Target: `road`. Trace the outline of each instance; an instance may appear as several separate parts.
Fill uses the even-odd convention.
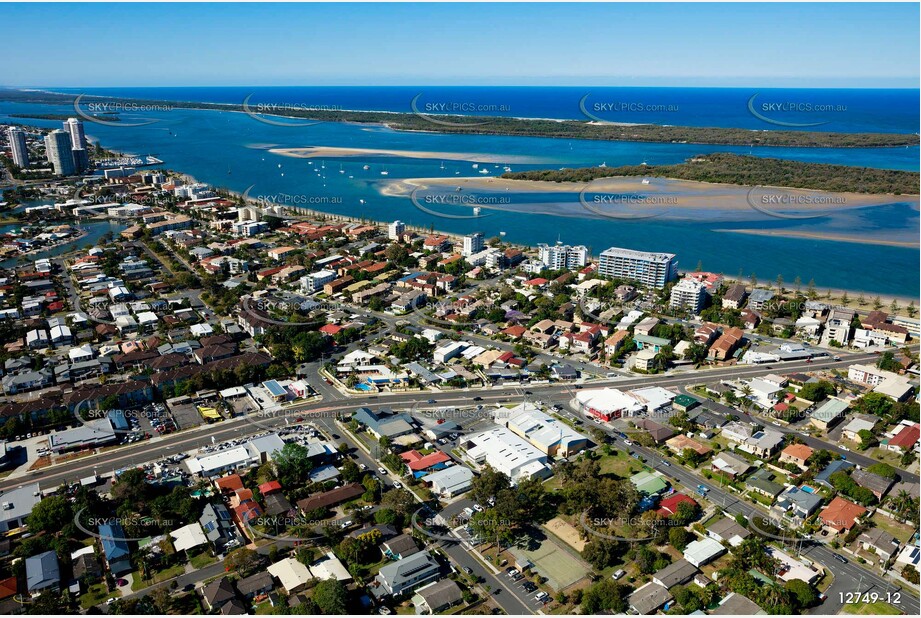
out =
[[[279,417],[259,419],[259,425],[254,425],[244,416],[212,425],[206,425],[97,454],[58,464],[45,470],[22,477],[0,481],[0,490],[5,491],[34,480],[39,482],[42,489],[54,488],[65,482],[73,483],[97,470],[101,473],[158,459],[181,452],[199,449],[209,444],[242,437],[272,428],[283,427],[287,419]],[[469,405],[473,396],[481,396],[484,404],[504,402],[520,397],[520,385],[512,387],[494,387],[478,389],[464,389],[436,394],[429,392],[401,393],[383,393],[378,395],[346,397],[337,391],[324,388],[324,396],[339,397],[338,401],[322,401],[294,406],[289,409],[290,415],[299,413],[307,417],[334,417],[341,413],[351,413],[359,406],[406,408],[435,399],[438,405]],[[755,377],[778,371],[761,366],[732,366],[710,370],[661,376],[647,376],[593,381],[590,388],[609,386],[624,389],[646,386],[679,387],[730,378]],[[567,401],[571,398],[574,386],[569,384],[527,385],[532,398],[548,401]],[[847,360],[826,362],[823,366],[843,366],[877,357],[873,354],[851,356]],[[783,372],[814,369],[812,364],[792,362],[784,364]]]
[[[838,613],[842,607],[840,593],[857,592],[877,592],[885,598],[885,593],[895,590],[895,585],[873,572],[850,561],[845,565],[834,558],[835,554],[828,546],[812,543],[805,547],[802,553],[824,566],[834,574],[834,581],[826,593],[829,598],[812,613],[827,615]],[[732,515],[741,513],[750,519],[756,515],[766,515],[765,511],[760,510],[752,504],[741,500],[735,495],[716,486],[709,480],[676,463],[662,464],[668,460],[657,451],[634,444],[629,449],[644,457],[648,465],[672,480],[680,483],[692,491],[701,483],[708,488],[707,499]],[[909,615],[919,615],[919,599],[903,588],[899,608]],[[622,451],[626,448],[614,429],[607,425],[601,425],[602,430],[615,438],[615,442]],[[564,412],[572,418],[577,418],[576,413]]]
[[[43,489],[54,488],[65,482],[75,482],[91,473],[103,473],[122,467],[135,465],[185,451],[196,450],[210,444],[261,432],[269,428],[282,428],[288,419],[280,417],[260,418],[258,427],[245,417],[231,419],[216,425],[208,425],[56,465],[50,469],[12,480],[0,481],[0,489],[5,490],[36,480]],[[288,416],[301,415],[322,425],[328,433],[341,436],[334,440],[354,443],[348,435],[336,426],[334,419],[339,414],[350,414],[360,405],[408,408],[436,397],[438,406],[469,405],[473,395],[481,396],[483,404],[505,402],[521,397],[521,386],[501,387],[461,390],[438,394],[427,392],[385,394],[347,398],[334,389],[322,388],[322,393],[327,400],[295,406],[287,411]],[[814,363],[792,362],[782,364],[782,369],[759,366],[734,366],[672,375],[632,377],[593,382],[591,387],[612,386],[625,389],[650,385],[679,388],[722,379],[759,376],[778,371],[815,370]],[[839,592],[854,592],[861,584],[861,591],[874,590],[884,592],[890,584],[877,575],[852,563],[846,565],[835,562],[828,547],[814,546],[805,552],[832,569],[836,577],[821,612],[840,609]],[[533,601],[504,574],[496,575],[484,567],[459,544],[447,544],[443,549],[458,565],[469,567],[492,588],[504,590],[494,598],[510,615],[532,613]],[[661,455],[648,449],[633,447],[647,458],[649,464],[689,487],[695,487],[701,480],[690,471],[678,465],[663,468]],[[552,401],[568,401],[574,393],[572,384],[528,385],[529,397]],[[711,488],[710,499],[732,513],[742,513],[749,517],[759,512],[756,508],[717,488]],[[823,366],[840,366],[876,358],[875,354],[858,354],[841,361],[826,361]],[[910,614],[918,614],[918,599],[903,591],[901,609]],[[360,449],[355,449],[357,460],[375,471],[379,465]],[[383,485],[393,485],[389,475],[384,475]],[[199,582],[203,573],[188,574]],[[603,431],[614,433],[613,428],[601,424]]]
[[[853,451],[847,451],[832,443],[814,437],[794,426],[772,425],[771,428],[785,434],[795,434],[801,442],[816,450],[824,449],[843,457],[850,462],[864,468],[880,462],[871,458]],[[714,401],[706,401],[706,407],[725,414],[733,414],[739,417],[742,422],[749,423],[753,422],[765,426],[766,420]],[[897,468],[900,480],[905,482],[919,484],[919,475]],[[684,388],[680,388],[681,392],[696,397],[694,393],[688,391]]]

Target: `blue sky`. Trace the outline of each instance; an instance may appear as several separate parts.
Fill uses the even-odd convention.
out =
[[[419,85],[424,84],[760,86],[868,87],[918,87],[919,6],[915,4],[536,4],[146,4],[0,4],[4,44],[0,56],[0,85],[59,87],[227,85]]]

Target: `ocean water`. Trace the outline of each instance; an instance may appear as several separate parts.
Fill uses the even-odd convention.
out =
[[[165,167],[183,171],[214,185],[320,211],[384,221],[399,219],[413,225],[460,233],[479,231],[524,244],[561,242],[589,245],[595,254],[610,246],[677,253],[681,268],[691,269],[701,260],[705,269],[772,280],[780,273],[787,282],[815,280],[817,286],[913,296],[919,295],[918,249],[796,238],[764,237],[721,231],[729,229],[788,229],[834,233],[859,233],[863,238],[917,241],[919,222],[917,207],[893,197],[891,206],[850,210],[807,221],[767,218],[749,209],[691,218],[603,219],[581,207],[577,195],[498,193],[507,202],[486,205],[475,219],[469,206],[443,205],[424,209],[407,196],[382,195],[383,187],[402,178],[478,177],[485,167],[495,177],[508,164],[514,171],[574,166],[677,163],[700,153],[733,152],[799,160],[917,171],[919,148],[839,149],[759,148],[440,134],[434,124],[432,133],[404,133],[377,126],[331,123],[295,127],[270,125],[242,113],[175,109],[167,111],[120,113],[123,123],[157,120],[145,126],[108,126],[87,122],[86,133],[109,148],[139,154],[153,154],[165,161]],[[408,112],[407,94],[419,89],[382,89],[370,88],[295,89],[257,89],[262,102],[273,96],[289,104],[338,105],[344,109],[388,109]],[[846,91],[849,110],[862,101],[864,112],[851,118],[848,130],[916,132],[917,106],[917,92],[884,90],[871,106],[869,91]],[[696,122],[677,117],[668,124],[739,126],[760,121],[746,111],[727,115],[746,94],[718,89],[678,89],[702,106]],[[515,116],[578,117],[578,89],[524,89],[512,89],[522,111],[509,104]],[[380,155],[306,160],[280,156],[269,149],[309,146],[459,153],[455,158],[423,159]],[[116,89],[102,94],[162,99],[239,103],[250,92],[246,89]],[[0,122],[11,113],[73,113],[72,107],[0,103]],[[576,98],[576,113],[564,114],[571,102],[561,102],[560,90]],[[500,165],[481,161],[475,170],[470,162],[478,156],[499,156]],[[9,119],[39,126],[59,126],[55,121]],[[541,206],[522,213],[531,203]]]
[[[918,133],[919,91],[909,89],[832,89],[612,87],[486,87],[476,86],[304,87],[194,87],[47,89],[66,93],[164,100],[240,104],[250,96],[250,106],[271,105],[399,112],[447,113],[537,118],[582,119],[594,116],[606,121],[618,122],[773,130],[791,128],[761,119],[751,112],[748,101],[755,97],[752,107],[769,120],[799,124],[825,123],[807,130],[851,132]]]

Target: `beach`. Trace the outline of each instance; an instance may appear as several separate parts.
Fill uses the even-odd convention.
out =
[[[425,159],[478,162],[501,164],[517,163],[522,164],[534,164],[549,163],[547,159],[526,156],[461,152],[446,152],[380,149],[350,148],[322,146],[312,146],[297,148],[269,148],[270,153],[288,157],[312,159],[317,158],[351,158],[388,156],[415,159]]]
[[[597,197],[610,194],[610,203],[617,204],[617,196],[630,196],[633,203],[638,206],[645,201],[661,210],[675,211],[724,212],[759,211],[763,214],[778,213],[821,213],[902,203],[918,204],[920,197],[826,192],[813,190],[742,186],[660,178],[616,177],[600,179],[587,183],[564,183],[484,177],[480,178],[414,178],[391,181],[381,186],[380,193],[387,196],[407,196],[419,191],[463,191],[522,195],[553,194],[581,195],[603,208],[606,201]]]

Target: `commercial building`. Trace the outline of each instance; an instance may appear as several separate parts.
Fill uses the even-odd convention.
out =
[[[0,496],[2,503],[2,510],[0,510],[0,533],[5,533],[23,526],[26,519],[33,509],[41,500],[41,493],[37,482],[3,492]]]
[[[543,412],[533,404],[525,402],[510,410],[500,410],[497,414],[495,420],[497,424],[502,424],[518,436],[525,439],[544,453],[553,457],[568,457],[588,448],[589,438],[579,433],[563,422]]]
[[[547,455],[504,427],[498,427],[466,437],[465,446],[468,457],[476,464],[489,464],[492,468],[505,474],[515,483],[522,479],[531,478],[547,478],[551,475]]]
[[[598,273],[604,277],[637,281],[649,287],[662,288],[670,281],[677,277],[677,263],[675,254],[646,252],[620,248],[609,248],[600,254]]]
[[[586,416],[597,418],[606,422],[614,418],[632,417],[640,413],[645,409],[643,404],[620,390],[612,388],[593,390],[581,390],[576,395],[575,400],[578,411]]]

